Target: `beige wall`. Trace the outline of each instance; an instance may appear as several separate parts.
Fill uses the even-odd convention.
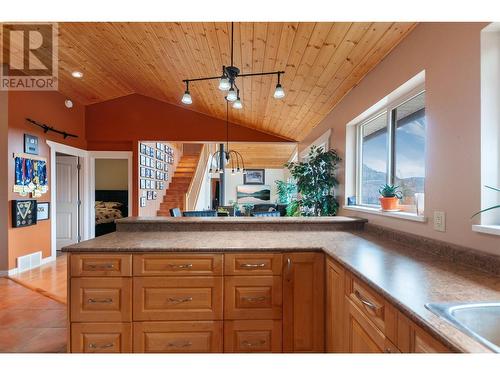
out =
[[[128,160],[124,159],[95,159],[95,190],[128,190]]]
[[[331,147],[337,149],[341,156],[345,158],[346,124],[361,113],[421,71],[426,71],[426,100],[427,134],[425,201],[427,224],[369,214],[341,210],[340,214],[365,217],[374,223],[461,245],[475,248],[483,251],[500,254],[500,240],[498,236],[476,233],[471,230],[471,215],[480,209],[481,188],[480,137],[480,31],[487,25],[483,23],[422,23],[348,94],[299,146],[300,151],[331,127]],[[435,210],[446,211],[446,233],[433,231],[432,214]],[[344,169],[339,171],[341,185],[339,191],[340,201],[344,203]]]

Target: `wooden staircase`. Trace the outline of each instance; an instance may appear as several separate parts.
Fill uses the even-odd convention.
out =
[[[182,212],[185,208],[185,196],[188,190],[194,175],[200,157],[200,153],[184,154],[180,159],[170,183],[157,212],[157,216],[170,216],[170,209],[178,207]]]

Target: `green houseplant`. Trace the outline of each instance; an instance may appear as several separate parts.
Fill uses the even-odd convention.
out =
[[[296,194],[297,188],[295,184],[278,180],[279,181],[276,181],[277,192],[278,198],[277,203],[283,205],[288,205]]]
[[[334,189],[338,184],[335,174],[338,164],[341,160],[335,150],[324,151],[322,147],[312,146],[306,161],[294,163],[294,162],[285,164],[296,183],[298,196],[295,200],[291,202],[287,208],[287,215],[292,216],[297,216],[300,214],[308,216],[331,216],[336,215],[339,205],[334,193]]]
[[[379,199],[381,204],[382,211],[394,211],[398,210],[398,201],[402,198],[402,194],[398,186],[386,184],[380,187],[379,192],[381,196]]]
[[[500,208],[500,204],[498,204],[484,209],[479,211],[473,215],[472,215],[471,219],[480,214],[494,209]],[[496,188],[491,186],[485,185],[485,187],[495,191],[498,192],[500,192],[500,188]]]

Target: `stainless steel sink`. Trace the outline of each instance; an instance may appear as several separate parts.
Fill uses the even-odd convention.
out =
[[[467,303],[463,304],[457,303],[430,303],[425,305],[426,308],[444,319],[468,335],[495,352],[500,353],[500,302],[486,303]]]

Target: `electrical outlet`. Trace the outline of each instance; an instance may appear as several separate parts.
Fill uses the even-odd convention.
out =
[[[434,211],[434,222],[433,220],[434,226],[434,230],[438,231],[445,232],[446,227],[445,222],[445,212],[441,211]]]

